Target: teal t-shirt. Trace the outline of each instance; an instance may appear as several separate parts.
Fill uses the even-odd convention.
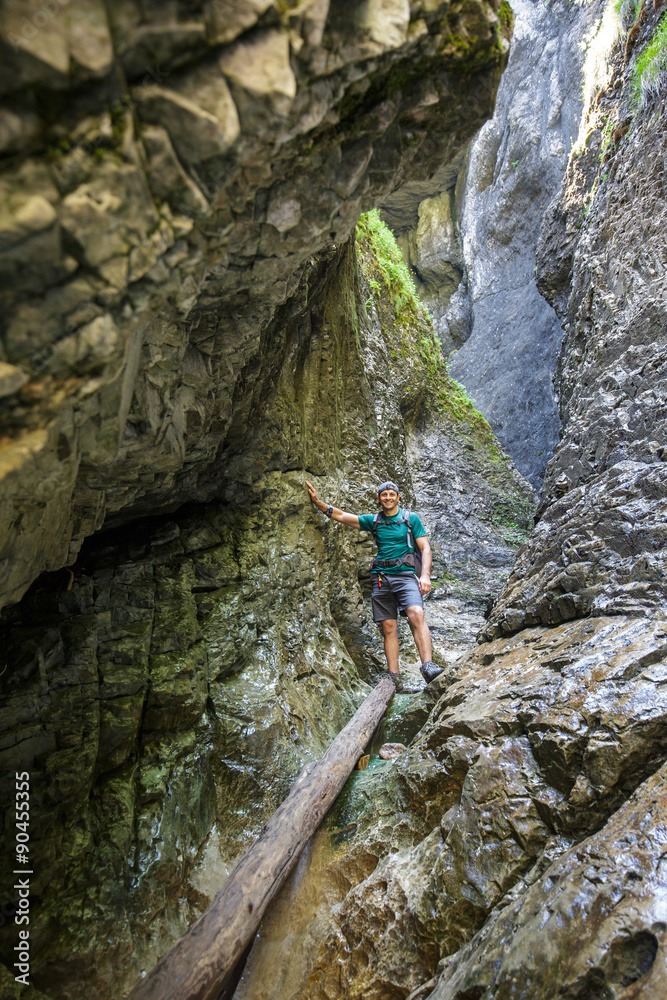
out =
[[[378,558],[384,560],[400,558],[411,551],[407,539],[408,533],[406,523],[402,520],[403,509],[399,508],[397,514],[392,517],[383,516],[378,520],[377,531]],[[410,512],[410,524],[414,540],[427,535],[418,514]],[[414,571],[411,566],[404,564],[396,566],[377,568],[372,572],[376,573],[389,574]],[[359,515],[359,529],[372,532],[372,527],[374,515]]]

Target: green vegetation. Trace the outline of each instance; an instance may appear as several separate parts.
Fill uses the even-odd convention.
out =
[[[620,28],[629,27],[635,23],[639,15],[642,4],[642,0],[614,0],[614,8]]]
[[[653,34],[652,39],[637,58],[634,65],[631,84],[634,100],[639,105],[643,104],[661,88],[661,84],[667,83],[667,19],[664,14]]]
[[[602,162],[610,146],[615,146],[613,135],[617,123],[613,117],[605,117],[605,123],[601,131],[601,144],[598,158],[600,162]]]
[[[667,83],[667,19],[663,14],[649,42],[634,61],[631,77],[631,95],[636,106],[641,107]],[[627,32],[628,45],[634,44],[647,17],[646,0],[614,0],[613,7],[618,23],[619,31]]]
[[[514,14],[509,2],[506,0],[501,0],[497,14],[501,24],[508,28],[511,31],[514,25]]]
[[[406,409],[419,409],[423,404],[442,417],[461,424],[461,432],[471,446],[484,448],[487,460],[504,463],[506,459],[500,450],[487,421],[477,409],[463,386],[449,376],[449,364],[443,356],[441,344],[435,332],[430,314],[417,295],[413,278],[391,231],[381,219],[377,210],[372,210],[361,217],[356,230],[357,248],[371,294],[366,303],[367,309],[372,302],[377,309],[391,359],[399,364],[405,383],[402,388],[406,398]]]
[[[533,525],[534,506],[531,500],[514,495],[500,498],[495,502],[493,514],[491,520],[493,524],[503,529],[503,539],[508,546],[518,548],[526,539]]]
[[[525,531],[532,527],[534,510],[532,500],[514,496],[510,498],[502,497],[494,503],[493,523]]]
[[[596,176],[589,194],[587,200],[584,201],[582,205],[582,215],[585,219],[592,209],[595,199],[599,182],[599,177]]]
[[[126,115],[127,109],[131,107],[132,99],[130,94],[126,91],[121,98],[114,101],[110,109],[110,113],[114,143],[120,146],[126,127]]]
[[[411,314],[416,318],[421,314],[428,316],[428,312],[418,298],[414,282],[391,230],[381,219],[377,209],[373,209],[361,217],[357,226],[357,240],[367,239],[376,258],[393,303],[396,319],[400,319],[406,312]],[[368,283],[372,289],[379,290],[378,282],[372,280]]]
[[[85,133],[63,136],[46,148],[46,157],[49,162],[58,162],[76,149],[99,160],[111,153],[118,153],[122,144],[127,122],[126,121],[128,110],[131,106],[132,99],[130,93],[124,93],[121,98],[116,100],[97,117],[97,121]]]

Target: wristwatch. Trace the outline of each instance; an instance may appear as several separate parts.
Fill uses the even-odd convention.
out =
[[[326,511],[326,516],[331,519],[332,515],[333,509],[332,505],[328,505]]]

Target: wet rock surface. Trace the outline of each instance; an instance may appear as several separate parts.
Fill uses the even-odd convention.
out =
[[[69,592],[62,574],[31,593],[17,623],[10,617],[7,657],[12,666],[3,703],[3,759],[9,769],[30,770],[33,831],[30,844],[40,902],[33,907],[33,980],[55,996],[117,995],[135,980],[139,969],[152,966],[173,936],[182,932],[209,900],[208,874],[192,870],[210,851],[218,878],[277,807],[306,758],[320,755],[354,710],[367,689],[346,652],[330,613],[321,621],[313,565],[304,558],[299,569],[291,555],[296,521],[309,519],[301,482],[284,480],[262,507],[262,548],[252,544],[259,508],[212,510],[123,538],[124,564],[117,565],[117,540],[88,553]],[[275,622],[251,595],[267,591],[267,608],[276,587],[275,572],[287,575]]]
[[[547,470],[539,512],[541,520],[505,596],[491,618],[486,635],[513,630],[525,623],[557,621],[560,606],[565,616],[622,611],[651,615],[664,603],[664,466],[665,423],[664,312],[667,290],[665,285],[664,200],[661,184],[666,139],[658,104],[635,109],[631,97],[632,63],[624,67],[620,41],[584,122],[585,146],[572,157],[561,194],[545,216],[540,245],[540,283],[562,314],[565,330],[557,374],[564,436]],[[549,249],[560,240],[564,260],[555,260]],[[603,129],[618,137],[605,145]],[[647,174],[646,162],[658,164]]]
[[[433,542],[437,580],[432,603],[436,656],[446,665],[457,658],[483,622],[482,611],[508,571],[534,505],[532,493],[486,430],[434,410],[414,389],[423,376],[419,353],[394,361],[407,333],[398,332],[393,303],[374,293],[358,267],[357,252],[370,268],[369,248],[346,245],[316,260],[298,294],[267,333],[261,364],[250,370],[223,458],[229,479],[219,500],[106,532],[87,545],[74,568],[43,576],[2,621],[8,668],[0,679],[3,695],[2,721],[3,801],[11,801],[10,774],[27,768],[32,774],[34,884],[32,982],[50,996],[69,999],[122,996],[208,904],[237,856],[277,806],[305,761],[319,757],[356,708],[384,667],[380,639],[370,615],[368,566],[374,550],[369,538],[323,519],[309,505],[303,479],[313,479],[323,497],[359,513],[374,509],[373,485],[389,476],[402,483],[407,503],[419,510]],[[397,727],[410,740],[429,714],[423,696]],[[403,628],[403,672],[422,687],[411,636]],[[443,480],[459,484],[462,498],[447,517],[440,507]],[[11,966],[11,934],[0,939],[3,961]],[[2,817],[9,847],[14,814],[8,808]],[[12,858],[3,852],[3,871],[10,871]],[[468,549],[458,540],[464,523]]]
[[[398,694],[369,749],[370,767],[355,773],[260,930],[236,999],[479,1000],[513,996],[617,1000],[664,995],[664,766],[667,744],[662,343],[664,106],[659,98],[632,111],[630,75],[661,14],[647,8],[625,65],[620,47],[586,112],[583,147],[571,158],[563,190],[546,215],[538,250],[538,279],[566,325],[557,378],[565,434],[547,472],[537,525],[510,564],[530,525],[531,495],[478,419],[433,374],[426,328],[401,316],[365,246],[338,245],[306,259],[319,244],[321,212],[351,211],[335,228],[338,243],[361,205],[398,183],[409,153],[390,156],[394,127],[376,93],[399,70],[404,46],[429,47],[440,13],[398,5],[298,9],[287,49],[282,15],[260,0],[221,18],[217,6],[136,17],[129,3],[110,17],[111,50],[99,25],[79,59],[80,38],[59,20],[55,62],[12,63],[11,87],[46,79],[55,90],[103,79],[111,58],[143,89],[135,115],[91,113],[102,156],[84,149],[90,123],[48,168],[40,157],[20,162],[7,194],[1,267],[11,283],[12,344],[46,345],[50,380],[35,379],[18,354],[1,359],[0,386],[20,452],[4,450],[14,530],[11,587],[18,594],[34,571],[35,538],[44,540],[39,565],[59,565],[71,523],[59,520],[77,479],[78,541],[106,517],[108,531],[86,547],[74,568],[40,578],[21,605],[4,612],[9,666],[2,676],[2,802],[13,798],[7,775],[30,768],[35,809],[32,994],[70,1000],[121,997],[208,903],[234,859],[286,791],[292,777],[347,720],[383,665],[368,603],[369,541],[319,517],[307,505],[302,483],[307,475],[328,500],[355,511],[372,510],[374,482],[394,477],[425,522],[434,547],[434,593],[426,608],[443,674],[416,694]],[[363,62],[372,86],[340,100],[341,122],[362,121],[363,137],[333,155],[331,174],[348,186],[310,204],[276,153],[285,186],[253,169],[275,138],[271,123],[294,114],[306,130],[284,139],[286,157],[300,136],[333,139],[330,99],[315,86],[355,75]],[[20,136],[42,142],[43,122],[14,94],[0,128],[9,151]],[[233,159],[238,183],[213,203],[207,156]],[[407,679],[422,685],[409,633],[402,629],[401,669]],[[1,936],[3,989],[12,996],[10,928]],[[12,812],[3,810],[3,867],[11,870]],[[145,55],[162,61],[170,76],[141,78]],[[392,762],[377,755],[384,742],[408,747]],[[329,170],[326,144],[310,165],[320,178]],[[101,219],[116,212],[108,246],[99,237]],[[117,522],[155,508],[162,516],[132,525]],[[58,310],[77,319],[63,339]],[[421,89],[425,119],[440,112]],[[238,299],[219,295],[231,274]],[[150,162],[134,155],[138,134]],[[492,596],[512,573],[495,609]],[[319,92],[324,119],[309,101]]]
[[[666,739],[664,698],[665,646],[662,341],[664,242],[661,237],[664,100],[658,95],[638,109],[630,100],[632,69],[661,16],[647,7],[633,46],[624,35],[591,96],[579,134],[586,140],[571,158],[561,193],[546,213],[537,255],[540,286],[555,304],[566,329],[556,377],[565,434],[548,469],[537,521],[475,651],[463,655],[412,704],[430,715],[412,739],[396,732],[409,749],[391,764],[372,758],[367,771],[355,777],[312,846],[313,869],[296,875],[288,891],[294,919],[287,908],[263,926],[238,996],[246,1000],[267,998],[267,956],[291,998],[367,997],[460,1000],[520,997],[661,998],[665,990],[663,824]]]
[[[562,323],[539,292],[536,283],[536,250],[543,213],[558,190],[579,125],[581,110],[581,71],[586,45],[573,44],[573,38],[588,39],[600,4],[538,4],[520,1],[512,4],[514,24],[510,58],[500,86],[494,116],[481,130],[438,192],[426,192],[417,211],[411,210],[403,191],[386,201],[385,216],[403,239],[406,256],[417,277],[420,292],[432,312],[446,353],[453,351],[452,375],[464,384],[523,474],[539,491],[547,463],[558,443],[559,417],[551,383],[562,337]]]
[[[666,919],[664,866],[658,858],[664,843],[667,769],[663,768],[644,783],[601,832],[565,852],[523,896],[492,916],[487,925],[457,957],[446,965],[436,989],[428,994],[434,1000],[453,1000],[469,994],[481,999],[517,997],[548,998],[558,989],[560,996],[662,997],[667,987],[665,944]]]
[[[99,0],[38,8],[20,0],[3,11],[0,21],[3,162],[0,166],[0,275],[3,285],[0,360],[18,371],[3,380],[1,461],[2,604],[18,600],[38,573],[72,564],[83,541],[106,522],[173,510],[186,501],[209,501],[223,479],[218,456],[244,385],[275,312],[295,293],[309,257],[326,246],[346,241],[361,213],[407,178],[426,180],[461,148],[491,111],[510,36],[491,2],[423,3],[275,2],[105,5]]]
[[[506,915],[533,906],[538,892],[556,894],[561,883],[548,875],[554,862],[569,878],[571,864],[583,863],[577,852],[564,853],[585,835],[602,829],[613,814],[611,833],[599,835],[600,843],[631,833],[642,807],[614,812],[663,763],[667,749],[667,706],[663,694],[667,651],[665,626],[621,616],[526,630],[520,636],[485,644],[456,664],[455,673],[436,680],[410,704],[431,703],[429,718],[403,755],[390,764],[372,756],[369,769],[354,776],[315,839],[311,852],[318,858],[315,874],[301,874],[302,892],[311,902],[306,923],[297,900],[293,919],[285,907],[265,922],[237,997],[246,1000],[275,996],[276,981],[268,979],[266,961],[283,971],[279,993],[293,997],[404,996],[442,970],[440,959],[459,953],[445,968],[437,996],[456,996],[454,987],[447,993],[448,969],[466,968],[471,987],[481,981],[494,960],[484,952],[492,944],[502,954],[508,938],[499,943],[499,926],[517,928]],[[647,864],[647,893],[661,885],[657,853]],[[649,903],[645,917],[636,915],[635,932],[652,933]],[[565,945],[558,945],[559,961],[567,960]],[[483,925],[488,936],[472,938]],[[393,734],[389,719],[384,738]],[[537,961],[534,946],[528,961]]]

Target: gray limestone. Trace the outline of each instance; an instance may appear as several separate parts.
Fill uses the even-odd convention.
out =
[[[277,909],[263,924],[236,1000],[271,1000],[277,993],[293,1000],[407,996],[424,984],[423,996],[451,1000],[467,997],[553,997],[562,984],[574,984],[571,996],[625,996],[595,991],[596,984],[630,984],[646,977],[647,996],[658,998],[664,977],[664,871],[660,861],[665,773],[658,770],[667,750],[665,685],[666,625],[621,616],[525,630],[519,636],[486,644],[459,660],[452,672],[429,686],[430,716],[401,756],[386,764],[373,755],[368,769],[355,775],[315,839],[306,866],[290,880]]]
[[[498,21],[492,0],[408,4],[407,0],[268,2],[123,3],[106,5],[99,0],[55,0],[37,7],[26,0],[14,0],[0,11],[1,93],[0,143],[9,154],[0,173],[0,276],[3,284],[0,362],[18,367],[27,380],[2,399],[3,440],[0,513],[0,606],[18,600],[39,573],[73,563],[83,541],[106,521],[118,524],[148,512],[168,512],[188,500],[209,501],[227,477],[218,455],[231,428],[234,401],[261,356],[263,334],[276,314],[294,294],[313,254],[348,240],[360,214],[409,178],[424,182],[456,155],[490,113],[509,44],[507,27]],[[101,353],[81,349],[78,330],[101,317],[114,334]]]
[[[662,998],[665,990],[665,881],[661,861],[665,771],[665,621],[664,328],[664,97],[654,98],[637,111],[629,101],[635,56],[649,40],[661,14],[647,9],[646,25],[623,65],[624,36],[581,124],[586,143],[571,158],[562,190],[545,215],[537,255],[539,285],[556,305],[566,330],[556,372],[564,434],[547,472],[537,526],[519,551],[510,579],[481,634],[477,651],[459,659],[428,689],[431,714],[396,763],[374,762],[354,780],[312,847],[312,867],[293,878],[280,911],[266,923],[237,996],[246,1000],[268,1000],[267,970],[278,976],[282,994],[291,998],[406,997],[416,1000],[491,1000],[495,998]]]
[[[560,423],[552,383],[563,328],[553,310],[538,292],[535,279],[535,252],[543,213],[560,185],[581,112],[581,69],[585,50],[571,39],[586,37],[594,22],[598,5],[543,4],[520,0],[512,4],[515,20],[510,59],[501,83],[493,118],[482,127],[455,175],[439,189],[432,187],[414,215],[403,191],[382,205],[387,219],[405,241],[407,258],[414,271],[421,294],[433,314],[446,355],[453,351],[451,374],[463,383],[523,475],[539,490],[547,463],[556,448]]]
[[[33,1000],[109,1000],[124,994],[199,914],[305,761],[319,755],[379,674],[383,656],[368,604],[369,541],[318,516],[308,505],[302,480],[313,479],[323,497],[355,511],[372,510],[374,481],[392,477],[424,518],[434,549],[434,593],[426,608],[443,674],[417,694],[399,694],[369,749],[370,767],[355,773],[258,933],[236,1000],[349,1000],[662,999],[665,992],[664,763],[667,758],[664,427],[665,115],[660,93],[638,109],[631,101],[631,73],[662,15],[647,4],[639,30],[621,41],[589,106],[560,191],[540,221],[580,94],[567,70],[593,7],[531,9],[547,32],[546,45],[531,44],[520,26],[515,50],[549,73],[550,97],[510,103],[502,129],[487,128],[473,157],[479,190],[442,183],[446,196],[421,208],[432,173],[454,157],[490,105],[496,75],[477,66],[451,107],[455,62],[502,57],[490,7],[466,4],[454,39],[453,11],[436,3],[306,3],[271,3],[114,6],[104,33],[97,3],[86,4],[96,51],[78,57],[83,40],[67,19],[50,26],[48,59],[38,38],[0,71],[0,86],[65,88],[72,114],[45,156],[36,146],[2,173],[4,306],[0,460],[8,542],[2,552],[6,593],[18,596],[41,566],[52,568],[3,617],[2,804],[12,801],[11,774],[26,767],[33,774]],[[491,274],[482,243],[494,250],[503,316],[532,314],[542,351],[544,327],[527,274],[539,230],[536,280],[565,325],[556,378],[564,436],[549,465],[534,530],[532,494],[445,371],[428,323],[391,290],[365,236],[355,248],[343,242],[361,210],[409,177],[403,204],[419,237],[425,277],[447,285],[454,338],[494,313],[466,253],[476,247],[482,276]],[[130,81],[224,132],[230,94],[240,129],[231,151],[203,160],[181,158],[176,119],[143,121],[137,105],[98,106],[108,36]],[[30,108],[13,91],[4,136],[35,136]],[[477,215],[461,255],[457,233],[465,203],[492,209],[484,226]],[[11,927],[4,927],[0,988],[13,998]],[[402,629],[401,667],[412,681],[420,678],[410,636]],[[517,304],[507,299],[512,228],[517,229]],[[268,55],[265,70],[242,65],[233,55],[255,44]],[[438,216],[447,222],[448,262],[438,261],[433,236]],[[11,869],[12,810],[3,810],[3,867]],[[429,58],[452,61],[445,76],[421,72]],[[387,741],[407,747],[393,762],[378,757]],[[511,365],[518,349],[499,346],[497,368]],[[224,87],[211,67],[225,56]]]
[[[525,477],[539,490],[547,463],[558,443],[559,419],[551,381],[563,332],[557,316],[537,290],[535,279],[535,252],[542,214],[560,184],[573,139],[577,136],[581,106],[581,72],[584,50],[571,41],[585,36],[594,22],[596,4],[576,7],[518,1],[512,6],[516,17],[510,62],[502,83],[494,116],[471,145],[465,184],[460,197],[460,224],[472,321],[468,337],[452,359],[452,375],[464,384]]]
[[[535,504],[533,495],[477,416],[439,411],[452,389],[442,365],[437,376],[428,373],[418,345],[433,333],[422,317],[406,329],[396,319],[392,297],[368,284],[382,275],[368,246],[348,244],[314,259],[296,295],[265,332],[259,362],[248,373],[220,459],[228,477],[215,502],[105,532],[88,544],[74,566],[41,577],[21,603],[5,611],[2,624],[7,669],[0,680],[2,801],[11,801],[14,770],[31,771],[33,889],[40,902],[32,912],[32,982],[58,1000],[112,1000],[127,991],[209,903],[238,855],[277,807],[302,764],[321,755],[352,714],[383,667],[381,642],[369,608],[370,538],[323,519],[309,504],[303,480],[314,480],[323,498],[360,513],[374,510],[373,486],[387,477],[400,480],[407,503],[421,512],[434,548],[434,590],[429,612],[438,660],[448,666],[470,645],[526,531]],[[184,353],[174,396],[206,392],[212,376],[205,356],[192,349]],[[101,358],[114,333],[106,313],[78,329],[72,349]],[[162,368],[169,330],[146,339],[156,361],[153,386],[169,385],[170,367]],[[429,712],[425,694],[397,726],[397,738],[412,738]],[[421,685],[414,645],[403,627],[401,656],[404,674]],[[11,838],[6,836],[2,856],[2,884],[11,885]],[[0,939],[1,959],[11,968],[12,935]],[[147,402],[158,427],[162,418],[157,390]],[[12,826],[12,810],[4,812],[5,832]],[[443,490],[453,499],[443,510]]]

